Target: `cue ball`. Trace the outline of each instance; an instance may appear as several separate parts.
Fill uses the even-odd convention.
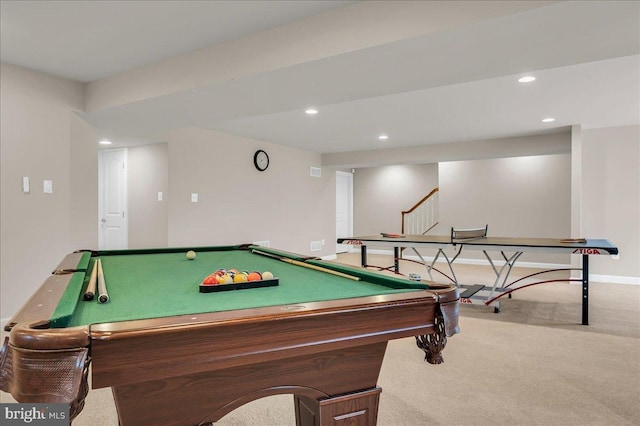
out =
[[[186,253],[186,255],[187,259],[192,260],[196,258],[196,254],[195,251],[191,250]]]
[[[262,273],[262,279],[265,280],[273,279],[274,277],[272,273],[268,271],[266,271]]]

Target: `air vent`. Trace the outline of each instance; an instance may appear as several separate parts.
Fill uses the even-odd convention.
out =
[[[316,167],[310,167],[310,176],[313,177],[318,177],[318,178],[322,176],[321,169],[322,168]]]

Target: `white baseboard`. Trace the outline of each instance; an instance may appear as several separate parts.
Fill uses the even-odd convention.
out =
[[[596,274],[590,274],[589,279],[592,282],[602,282],[620,284],[640,285],[640,277]],[[532,262],[517,262],[515,266],[539,269],[551,269],[570,268],[573,266],[569,264],[541,263]],[[454,263],[474,265],[490,266],[489,262],[485,259],[470,259],[458,258]],[[375,249],[368,249],[366,253],[393,256],[393,251],[389,250]],[[417,261],[421,261],[419,257],[414,255],[404,256],[405,259]],[[493,262],[497,266],[502,266],[505,262],[502,260],[497,260]],[[426,261],[431,262],[434,256],[423,256]],[[436,263],[446,263],[445,259],[439,258]]]
[[[9,317],[5,318],[0,318],[0,327],[3,329],[6,324],[8,323],[11,318],[12,317]]]
[[[337,258],[337,254],[332,254],[334,255],[329,255],[321,256],[320,258],[323,260],[336,260]]]
[[[591,282],[595,282],[612,283],[619,284],[640,285],[640,277],[624,276],[608,275],[594,274],[590,274],[589,278]]]

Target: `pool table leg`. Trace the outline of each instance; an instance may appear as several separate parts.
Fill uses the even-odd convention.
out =
[[[445,319],[442,313],[438,312],[435,317],[435,325],[436,331],[432,334],[415,336],[417,346],[425,352],[425,361],[431,364],[440,364],[444,362],[442,354],[447,342],[447,335],[445,323]],[[450,303],[449,308],[457,309],[458,304],[452,305]],[[457,324],[450,324],[450,328],[453,327],[457,329]]]
[[[337,426],[341,425],[358,426],[375,426],[377,423],[379,396],[381,392],[381,388],[377,387],[368,390],[321,400],[315,400],[301,396],[295,396],[296,426]]]

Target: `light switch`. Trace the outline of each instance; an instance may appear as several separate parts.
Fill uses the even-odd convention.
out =
[[[163,201],[163,194],[160,190],[160,192],[158,192],[157,199],[159,201]]]
[[[43,189],[44,193],[52,193],[53,191],[53,185],[52,180],[44,180],[43,183]]]
[[[28,177],[23,177],[22,179],[23,189],[23,193],[28,194],[30,191],[30,178]]]
[[[192,193],[191,196],[191,202],[198,202],[198,193]]]

